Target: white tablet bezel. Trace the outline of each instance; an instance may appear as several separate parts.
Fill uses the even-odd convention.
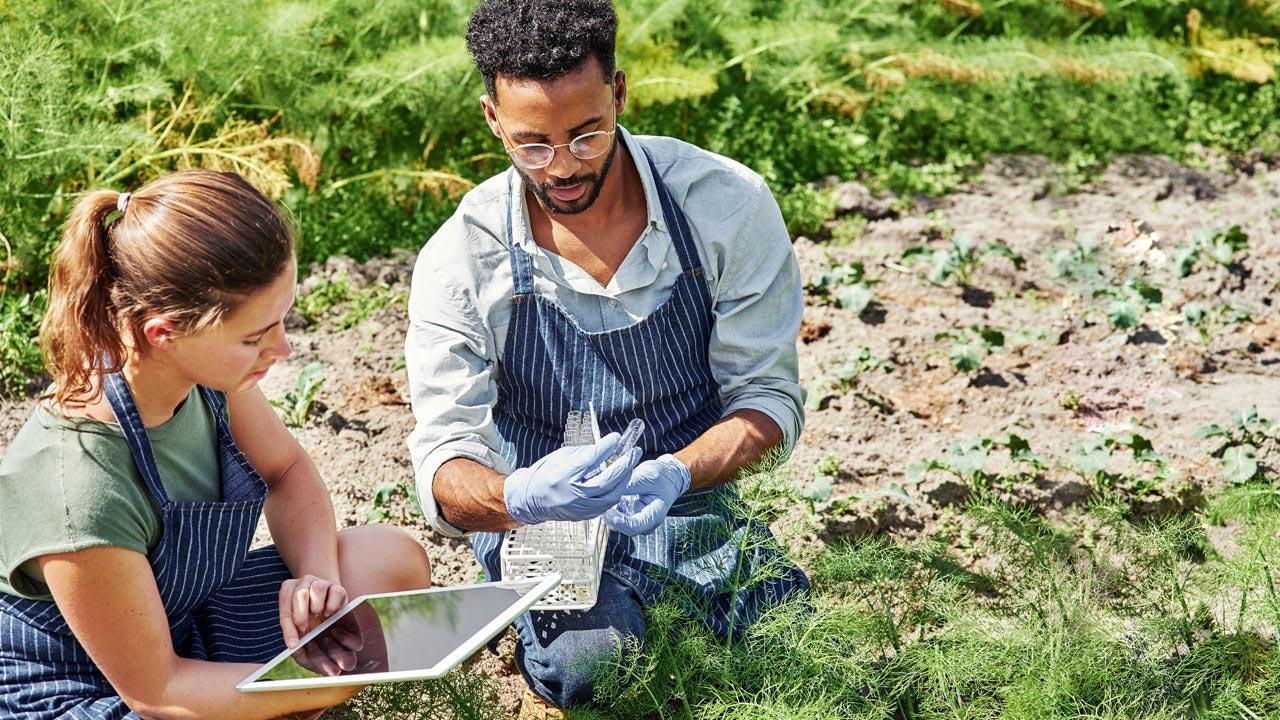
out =
[[[485,644],[560,583],[560,575],[553,574],[514,582],[481,583],[388,593],[363,595],[351,601],[343,608],[307,633],[295,648],[287,648],[237,684],[236,689],[241,692],[265,692],[351,685],[361,685],[408,680],[440,678],[463,661],[482,648]],[[294,654],[302,644],[311,640],[366,599],[406,595],[457,591],[495,584],[504,585],[534,583],[533,587],[520,598],[432,667],[422,669],[294,679],[257,682],[259,678],[277,664]]]

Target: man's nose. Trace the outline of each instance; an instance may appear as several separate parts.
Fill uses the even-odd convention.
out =
[[[573,177],[581,168],[583,162],[572,154],[567,147],[559,147],[556,151],[551,163],[544,169],[547,174],[556,178],[564,179]]]

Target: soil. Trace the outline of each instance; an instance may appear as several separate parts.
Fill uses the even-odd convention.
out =
[[[790,465],[801,484],[821,459],[833,454],[839,468],[831,497],[819,503],[818,542],[877,532],[911,535],[935,530],[951,515],[946,507],[963,499],[968,489],[935,474],[914,485],[905,468],[918,459],[940,457],[948,443],[1011,432],[1026,438],[1049,467],[1007,493],[1050,514],[1069,512],[1088,498],[1089,489],[1062,467],[1073,446],[1100,428],[1127,426],[1149,438],[1181,478],[1145,501],[1155,514],[1193,505],[1223,482],[1209,441],[1196,439],[1195,430],[1254,404],[1263,417],[1280,417],[1280,243],[1280,168],[1258,164],[1242,170],[1189,169],[1155,157],[1118,159],[1097,179],[1073,194],[1055,194],[1051,168],[1038,158],[999,158],[963,190],[941,198],[878,198],[853,183],[838,185],[843,211],[868,217],[860,237],[851,242],[798,238],[794,244],[804,278],[813,279],[832,262],[861,261],[874,284],[875,302],[861,314],[808,299],[800,343],[800,379],[806,387],[864,345],[893,371],[865,371],[848,391],[811,410]],[[309,324],[295,314],[288,321],[295,354],[261,383],[268,398],[282,398],[301,368],[318,360],[327,378],[310,421],[294,432],[314,459],[331,490],[340,526],[367,522],[380,489],[385,520],[404,526],[429,549],[437,584],[471,583],[480,571],[465,542],[430,533],[408,495],[414,479],[404,441],[413,425],[402,362],[406,320],[403,301],[396,301],[346,331],[329,319]],[[1098,240],[1100,264],[1117,278],[1141,271],[1164,288],[1164,303],[1130,330],[1114,330],[1091,292],[1107,282],[1075,283],[1055,278],[1053,256],[1079,234]],[[1002,241],[1026,260],[1021,271],[1006,257],[988,256],[964,288],[926,282],[926,267],[901,260],[908,247],[946,248],[952,236],[969,236],[981,245]],[[1169,258],[1199,230],[1239,224],[1249,236],[1249,250],[1226,267],[1203,261],[1184,279],[1172,275]],[[345,276],[352,284],[384,283],[407,294],[414,256],[401,253],[361,264],[341,257],[311,268],[302,290]],[[956,372],[937,333],[976,325],[1003,327],[1007,341],[971,373]],[[1180,307],[1193,299],[1214,307],[1228,302],[1249,311],[1249,321],[1215,323],[1205,339],[1181,317]],[[502,705],[515,713],[524,684],[510,664],[511,637],[506,638],[502,660],[482,652],[475,661],[482,671],[500,677]],[[0,406],[0,452],[32,410],[29,397]],[[900,485],[913,501],[858,497],[891,484]],[[847,238],[848,217],[832,222],[829,235]]]

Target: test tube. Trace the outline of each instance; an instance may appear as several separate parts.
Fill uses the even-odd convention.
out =
[[[642,419],[636,418],[631,421],[622,435],[621,441],[616,449],[598,466],[587,474],[584,479],[589,479],[599,474],[613,463],[630,452],[634,448],[645,429],[645,424]]]

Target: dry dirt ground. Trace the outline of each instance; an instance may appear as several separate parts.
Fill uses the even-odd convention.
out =
[[[1210,442],[1195,438],[1196,429],[1255,403],[1263,417],[1280,417],[1280,209],[1280,167],[1257,164],[1244,171],[1191,170],[1158,158],[1125,158],[1073,195],[1049,193],[1052,170],[1036,158],[1006,158],[992,162],[976,180],[952,195],[905,204],[843,186],[842,213],[826,234],[848,238],[859,210],[874,217],[852,243],[798,238],[795,247],[806,282],[839,262],[863,262],[877,300],[861,315],[808,298],[800,348],[800,378],[807,387],[863,346],[893,370],[865,372],[843,396],[833,392],[809,418],[790,465],[800,483],[808,482],[816,463],[831,454],[839,468],[832,497],[816,505],[822,519],[813,541],[822,542],[869,532],[917,533],[935,528],[960,490],[933,477],[918,485],[907,481],[906,467],[919,458],[937,457],[948,444],[980,436],[1017,433],[1050,463],[1033,484],[1010,491],[1051,513],[1068,511],[1088,494],[1060,464],[1093,429],[1128,426],[1149,438],[1182,478],[1152,502],[1184,506],[1222,482]],[[341,526],[366,522],[371,512],[408,528],[430,551],[438,584],[473,582],[479,570],[464,541],[437,537],[416,516],[408,492],[414,480],[404,440],[413,426],[402,362],[406,315],[399,299],[348,330],[338,330],[331,317],[309,325],[298,316],[289,321],[296,354],[261,383],[268,398],[282,398],[303,366],[320,361],[326,378],[311,419],[295,432],[329,483]],[[1099,264],[1117,279],[1140,272],[1164,287],[1164,302],[1132,330],[1114,331],[1091,292],[1107,282],[1077,283],[1055,278],[1053,255],[1079,234],[1097,239]],[[927,282],[924,265],[902,261],[903,251],[921,245],[944,249],[952,235],[1007,244],[1027,262],[1021,271],[1003,256],[984,260],[967,289]],[[1176,250],[1198,230],[1239,224],[1251,243],[1230,267],[1202,261],[1189,277],[1178,279],[1168,269]],[[407,292],[413,257],[407,253],[359,264],[338,257],[311,269],[301,291],[344,277],[353,284],[387,283],[393,293]],[[1001,327],[1009,340],[971,374],[954,371],[937,333],[975,325]],[[1248,321],[1216,320],[1205,339],[1182,318],[1181,306],[1192,299],[1215,308],[1228,303],[1249,313]],[[523,684],[506,663],[482,653],[481,667],[502,677],[501,704],[514,710]],[[7,402],[0,410],[0,453],[31,410],[31,399]],[[892,483],[902,485],[912,502],[856,497]]]

